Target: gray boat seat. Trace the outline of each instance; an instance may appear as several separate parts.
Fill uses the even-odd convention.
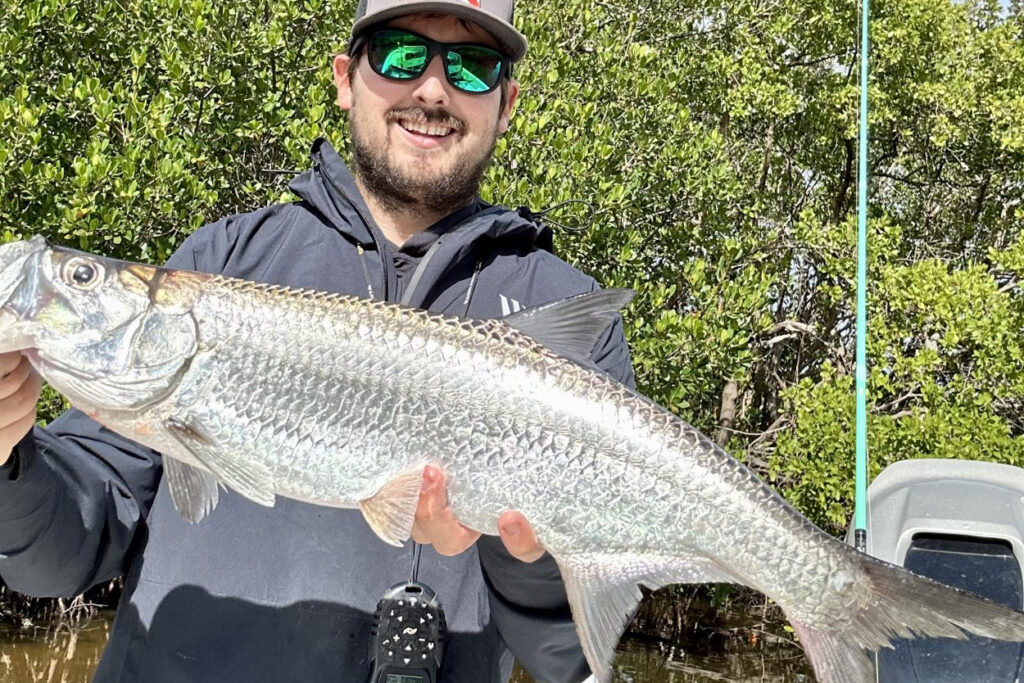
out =
[[[1024,609],[1024,574],[1021,563],[1024,558],[1024,470],[1007,465],[974,461],[919,459],[898,462],[885,469],[871,484],[868,491],[869,528],[867,538],[867,553],[912,571],[976,593],[1019,610]],[[879,681],[890,683],[1011,683],[1024,678],[1024,645],[973,637],[965,641],[938,638],[895,641],[893,650],[883,649],[878,654]]]

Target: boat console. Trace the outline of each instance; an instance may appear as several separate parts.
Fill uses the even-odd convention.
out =
[[[868,487],[868,513],[867,553],[949,585],[968,590],[1021,611],[1024,607],[1024,469],[990,462],[925,459],[900,461],[886,468]],[[973,636],[965,640],[930,638],[894,641],[895,649],[882,649],[877,656],[878,681],[886,683],[1011,683],[1024,679],[1024,644],[1003,642]],[[846,541],[853,543],[852,527]]]

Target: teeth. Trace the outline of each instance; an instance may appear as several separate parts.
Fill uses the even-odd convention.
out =
[[[424,123],[406,120],[401,121],[403,127],[412,132],[433,136],[444,136],[449,134],[453,130],[449,127],[440,125]]]

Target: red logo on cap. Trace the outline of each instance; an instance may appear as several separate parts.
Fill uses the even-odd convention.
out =
[[[480,0],[466,0],[469,4],[475,7],[479,8],[481,7]]]

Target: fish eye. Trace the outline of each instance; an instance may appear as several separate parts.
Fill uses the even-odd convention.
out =
[[[82,264],[77,266],[75,270],[72,274],[72,278],[77,284],[86,285],[95,277],[95,271],[90,265]]]
[[[102,279],[102,269],[100,265],[81,257],[74,257],[66,261],[62,269],[62,278],[66,283],[79,289],[90,290],[96,286]]]

